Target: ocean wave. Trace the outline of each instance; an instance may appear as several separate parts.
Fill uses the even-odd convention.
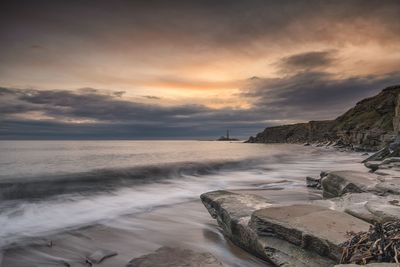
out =
[[[139,184],[158,183],[167,181],[169,179],[181,178],[191,176],[198,176],[210,174],[226,170],[235,170],[246,169],[261,162],[256,159],[247,159],[240,161],[234,161],[196,162],[182,162],[170,164],[154,165],[142,166],[130,168],[108,169],[100,169],[84,172],[48,175],[31,177],[10,177],[0,180],[0,200],[33,199],[40,199],[62,194],[77,193],[88,193],[102,191],[110,191],[125,186],[131,186]]]

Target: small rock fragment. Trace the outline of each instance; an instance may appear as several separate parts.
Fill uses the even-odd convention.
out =
[[[321,183],[321,179],[308,176],[306,177],[306,181],[307,187],[309,187],[318,189],[322,189]]]
[[[91,264],[97,264],[101,262],[105,259],[114,256],[116,256],[118,253],[114,251],[100,249],[96,251],[89,256],[87,258],[87,262]]]

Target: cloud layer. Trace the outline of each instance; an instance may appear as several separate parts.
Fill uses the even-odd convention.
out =
[[[370,96],[387,86],[400,83],[400,2],[396,0],[373,0],[327,1],[313,0],[281,1],[257,0],[251,1],[211,0],[189,1],[185,0],[103,1],[14,0],[1,2],[0,33],[2,40],[0,44],[0,115],[0,138],[75,138],[216,138],[230,128],[233,134],[244,138],[261,130],[267,126],[293,122],[335,118],[362,98]]]
[[[82,138],[121,139],[159,139],[192,138],[206,139],[218,136],[228,128],[237,136],[244,138],[257,132],[267,126],[302,121],[322,119],[332,119],[344,112],[362,98],[373,95],[384,87],[400,82],[400,73],[393,73],[382,76],[373,76],[338,79],[328,73],[320,72],[299,72],[292,76],[274,79],[262,78],[254,78],[248,81],[248,87],[243,89],[240,97],[248,99],[253,105],[247,109],[235,109],[229,108],[213,109],[200,105],[163,106],[152,104],[145,104],[124,99],[121,92],[115,92],[92,89],[68,90],[43,90],[0,88],[0,122],[0,138],[5,139],[35,138],[44,139],[78,139]]]

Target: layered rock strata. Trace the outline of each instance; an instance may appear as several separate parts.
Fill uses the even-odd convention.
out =
[[[376,150],[381,148],[393,141],[399,132],[400,123],[400,101],[399,97],[400,89],[400,85],[390,87],[386,88],[376,96],[365,99],[359,102],[352,108],[345,113],[334,120],[320,121],[311,121],[307,123],[302,123],[271,127],[266,128],[263,132],[259,133],[254,137],[250,137],[247,142],[252,143],[322,143],[326,144],[351,147],[355,149],[370,150]]]

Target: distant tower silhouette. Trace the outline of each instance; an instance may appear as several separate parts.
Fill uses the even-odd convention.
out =
[[[226,138],[229,140],[230,139],[229,134],[229,129],[227,129]]]

